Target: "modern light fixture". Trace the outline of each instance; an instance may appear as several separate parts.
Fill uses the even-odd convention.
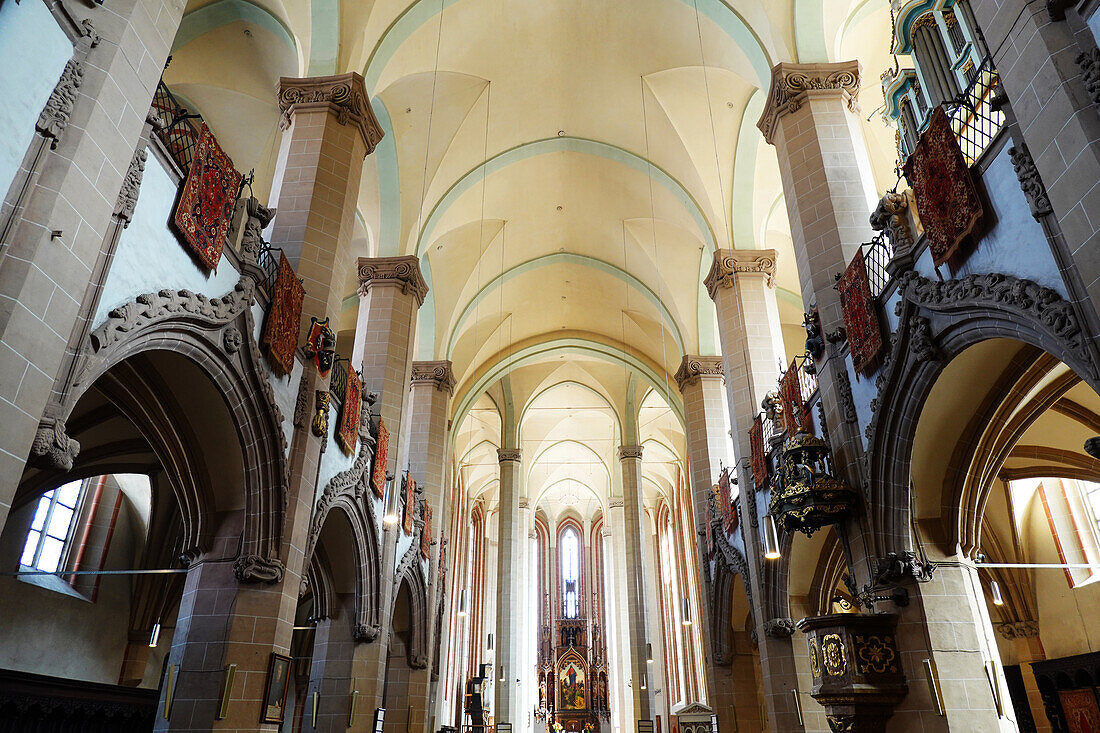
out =
[[[158,645],[161,628],[160,620],[158,619],[153,626],[148,644],[149,648],[156,648]]]
[[[993,605],[1000,606],[1004,605],[1004,601],[999,583],[996,581],[991,581],[991,590]]]
[[[647,690],[647,675],[644,671],[641,677],[640,690]]]
[[[461,589],[459,599],[458,616],[462,617],[466,616],[467,612],[467,589]]]
[[[692,623],[688,598],[682,598],[682,624],[689,627]]]
[[[493,650],[493,634],[489,633],[487,637],[487,641],[486,648],[489,652]]]
[[[647,642],[646,647],[646,660],[647,664],[653,664],[654,660],[652,650],[652,644]]]
[[[399,520],[398,503],[398,490],[395,484],[391,481],[389,485],[389,491],[387,495],[386,504],[383,520],[384,525],[391,527],[395,525]]]
[[[502,682],[507,682],[506,670],[505,666],[501,664],[500,668],[499,681]]]
[[[764,518],[762,540],[765,559],[771,560],[775,560],[781,557],[778,541],[777,531],[774,519],[770,514],[766,514]]]

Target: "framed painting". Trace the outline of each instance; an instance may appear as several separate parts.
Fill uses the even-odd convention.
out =
[[[292,658],[272,652],[270,659],[263,700],[261,723],[282,723],[284,719],[286,701],[290,676]]]

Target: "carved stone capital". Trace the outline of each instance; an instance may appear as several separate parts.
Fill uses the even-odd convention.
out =
[[[408,255],[391,257],[359,258],[358,263],[359,295],[363,298],[372,287],[382,285],[399,286],[404,294],[411,293],[416,297],[418,307],[422,305],[429,289],[421,273],[417,256]]]
[[[626,445],[618,447],[618,456],[620,460],[635,459],[639,460],[642,458],[643,446],[639,445]]]
[[[234,562],[234,574],[240,583],[256,583],[275,584],[282,579],[284,571],[282,563],[277,559],[269,559],[256,555],[243,555]]]
[[[686,388],[696,385],[704,378],[724,378],[724,368],[721,356],[685,355],[674,377],[680,391],[683,392]]]
[[[46,418],[40,423],[33,440],[30,455],[30,462],[35,466],[46,469],[62,471],[71,471],[74,461],[80,450],[80,443],[66,434],[66,422],[62,419]]]
[[[350,72],[340,75],[306,78],[281,77],[279,86],[278,103],[282,118],[282,128],[287,129],[295,112],[302,110],[327,110],[335,114],[340,124],[351,124],[357,126],[365,145],[367,154],[371,154],[383,136],[383,130],[372,110],[362,77],[358,73]]]
[[[909,265],[911,265],[911,252],[914,242],[914,238],[908,217],[908,210],[909,204],[907,196],[903,193],[887,192],[880,200],[875,210],[870,217],[870,225],[873,230],[883,232],[889,239],[894,249],[894,259],[903,256],[910,256]]]
[[[501,448],[497,450],[498,462],[520,462],[522,459],[522,451],[519,449]]]
[[[710,296],[713,300],[720,288],[733,288],[736,276],[761,275],[765,277],[768,286],[773,287],[776,268],[777,251],[773,249],[749,250],[717,249],[714,254],[712,265],[704,281]]]
[[[779,121],[784,116],[798,111],[808,98],[836,96],[846,103],[850,111],[859,112],[858,97],[861,80],[861,65],[855,60],[846,62],[802,64],[781,63],[772,68],[771,89],[758,126],[769,144],[774,144],[774,134]]]
[[[361,623],[356,625],[353,631],[353,636],[356,642],[372,642],[378,639],[380,632],[380,627],[376,625],[364,624]]]
[[[452,367],[452,362],[447,360],[439,361],[416,361],[412,362],[411,382],[415,384],[420,383],[434,384],[435,388],[452,396],[455,385],[455,380]]]

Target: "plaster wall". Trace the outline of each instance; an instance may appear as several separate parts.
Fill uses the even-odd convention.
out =
[[[169,228],[176,202],[177,186],[155,155],[150,154],[146,162],[137,204],[131,224],[121,234],[96,312],[92,319],[92,328],[98,326],[111,310],[133,300],[137,295],[167,289],[185,289],[212,297],[223,295],[231,291],[239,279],[239,274],[226,257],[222,259],[216,273],[207,273],[199,266],[174,232]]]
[[[0,69],[19,69],[19,73],[0,74],[0,98],[5,101],[0,107],[0,195],[6,194],[35,134],[35,125],[40,113],[61,75],[66,63],[72,57],[73,47],[45,4],[41,2],[5,2],[0,5]]]
[[[93,603],[76,594],[62,593],[10,577],[0,577],[0,642],[0,668],[99,683],[117,684],[127,640],[130,603],[130,581],[127,577],[105,576],[101,579],[97,600]],[[132,504],[127,498],[120,513],[103,569],[126,569],[133,566],[136,528],[140,523]],[[0,560],[6,569],[17,563],[37,502],[32,502],[12,512],[0,541]],[[141,687],[156,687],[159,682],[159,660],[155,656],[150,663]],[[169,649],[162,638],[160,649]]]

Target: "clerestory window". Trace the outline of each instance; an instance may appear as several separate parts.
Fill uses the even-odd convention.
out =
[[[61,568],[70,543],[78,507],[84,492],[85,481],[74,481],[47,492],[39,499],[35,514],[26,538],[20,563],[23,568],[54,572]]]

